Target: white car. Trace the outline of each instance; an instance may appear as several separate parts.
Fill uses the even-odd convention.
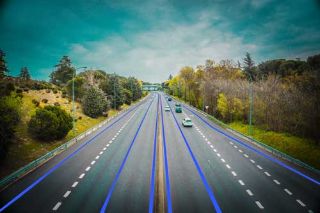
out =
[[[193,124],[190,118],[184,118],[182,121],[182,125],[185,127],[192,127],[193,125]]]
[[[170,111],[170,107],[168,105],[164,107],[165,112],[166,111]]]

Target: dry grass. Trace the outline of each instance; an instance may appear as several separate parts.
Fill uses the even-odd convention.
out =
[[[76,119],[77,117],[75,132],[71,131],[68,134],[65,139],[49,142],[42,142],[32,138],[28,132],[27,124],[31,117],[35,112],[37,107],[31,102],[34,99],[40,102],[39,107],[43,107],[46,105],[54,105],[55,101],[59,103],[61,107],[71,114],[72,112],[72,102],[66,98],[62,98],[61,92],[54,94],[53,92],[47,93],[46,90],[32,90],[23,93],[22,103],[23,101],[21,120],[16,129],[15,139],[9,150],[7,158],[2,162],[1,162],[0,179],[41,156],[59,146],[84,131],[106,119],[107,118],[102,116],[95,119],[89,117],[83,114],[80,103],[76,103]],[[118,112],[115,110],[111,110],[107,113],[111,116]],[[46,104],[41,101],[45,99],[49,100]],[[123,109],[129,107],[125,105],[121,108]]]

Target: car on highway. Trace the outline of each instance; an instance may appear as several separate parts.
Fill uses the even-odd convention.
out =
[[[185,127],[192,127],[193,125],[193,124],[190,118],[184,118],[182,121],[182,125]]]
[[[170,111],[170,107],[168,105],[164,107],[165,112],[166,111]]]
[[[182,113],[182,108],[180,104],[178,105],[176,104],[175,108],[175,112],[178,113]]]
[[[172,98],[170,97],[168,97],[168,101],[172,101]]]

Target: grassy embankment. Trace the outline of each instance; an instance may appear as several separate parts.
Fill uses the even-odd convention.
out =
[[[261,129],[257,127],[253,127],[253,138],[261,142],[291,156],[304,162],[320,170],[320,145],[315,145],[315,141],[308,139],[295,136],[285,133],[280,133],[272,131],[268,131]],[[244,124],[240,122],[235,122],[228,124],[231,128],[236,130],[244,134],[248,134],[248,129],[249,125]]]
[[[31,115],[35,113],[37,107],[32,102],[33,98],[40,102],[40,107],[47,105],[52,105],[56,102],[60,103],[61,108],[65,109],[68,113],[72,114],[72,103],[66,98],[61,97],[61,92],[54,94],[52,91],[48,93],[44,90],[37,91],[35,90],[31,90],[23,93],[22,103],[21,120],[16,129],[15,138],[12,145],[11,145],[7,156],[1,164],[0,179],[41,156],[57,147],[79,134],[106,119],[106,117],[101,116],[95,119],[89,117],[83,114],[80,103],[76,103],[76,118],[77,118],[75,135],[71,130],[64,139],[50,142],[43,142],[32,138],[28,132],[28,128],[27,124],[30,119]],[[108,114],[109,118],[118,112],[115,110],[110,110]],[[44,99],[48,99],[48,104],[40,101]],[[123,105],[121,109],[127,108],[127,105]]]
[[[313,140],[305,138],[294,136],[290,134],[286,133],[282,133],[271,131],[267,131],[255,126],[253,129],[253,138],[267,145],[284,153],[305,163],[317,169],[320,169],[320,146]],[[238,131],[248,136],[248,125],[244,124],[240,122],[234,122],[226,125],[233,129]],[[181,98],[174,97],[183,102],[185,102]]]

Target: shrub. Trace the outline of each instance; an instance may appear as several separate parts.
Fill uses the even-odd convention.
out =
[[[29,88],[24,88],[23,90],[26,92],[30,91],[29,90]]]
[[[59,107],[55,106],[47,106],[42,109],[37,109],[35,115],[32,116],[28,124],[28,129],[32,136],[38,139],[45,140],[47,141],[52,140],[64,138],[67,134],[72,128],[72,117],[64,110]]]
[[[48,103],[48,99],[42,99],[43,104],[44,103]]]
[[[61,96],[62,98],[66,98],[66,94],[62,94]]]
[[[79,116],[78,119],[81,120],[82,120],[82,116]]]
[[[56,90],[55,88],[53,91],[54,94],[57,94],[58,92],[57,88]]]
[[[60,106],[60,103],[56,102],[55,101],[54,106]]]
[[[10,144],[12,138],[13,138],[16,126],[20,120],[21,99],[16,97],[11,96],[7,96],[7,97],[0,98],[0,158],[4,158],[6,154],[8,147]]]
[[[83,99],[83,104],[82,102],[83,108],[83,110],[85,114],[93,118],[95,118],[101,115],[105,111],[109,108],[109,102],[106,98],[105,95],[102,90],[92,87],[88,89]]]
[[[23,92],[24,91],[20,88],[19,88],[17,89],[16,90],[17,95],[18,94]]]
[[[32,103],[37,107],[38,107],[40,103],[38,100],[34,99],[33,98]]]
[[[47,88],[46,93],[50,93],[51,91],[52,90],[48,89]]]

